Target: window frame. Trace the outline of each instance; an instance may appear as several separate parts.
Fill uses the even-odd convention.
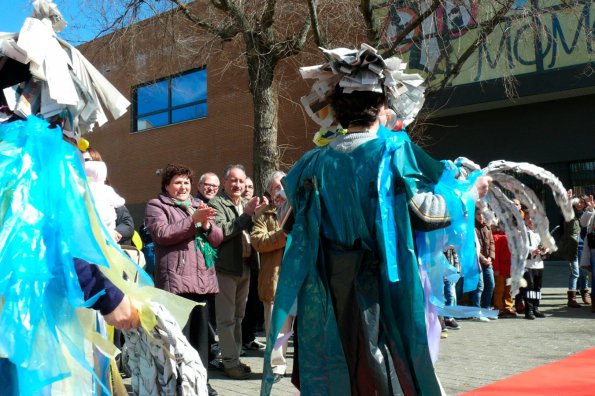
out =
[[[174,74],[137,85],[132,88],[132,100],[133,108],[131,122],[132,133],[143,132],[181,123],[206,118],[208,115],[208,106],[204,117],[199,117],[177,122],[172,122],[172,115],[174,111],[199,105],[208,103],[208,76],[206,64],[200,67],[187,70],[183,72]],[[181,77],[191,74],[200,72],[205,71],[205,98],[178,105],[172,106],[173,99],[172,88],[172,84],[175,79]],[[139,114],[138,109],[138,91],[142,88],[158,84],[167,80],[167,107],[158,110],[154,110],[146,113]],[[140,118],[149,117],[154,115],[163,114],[167,114],[168,121],[166,124],[143,129],[138,129],[138,122]]]

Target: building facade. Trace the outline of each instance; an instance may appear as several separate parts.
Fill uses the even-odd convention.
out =
[[[577,2],[577,13],[557,13],[560,1],[518,1],[488,41],[484,43],[449,87],[427,100],[428,113],[416,127],[424,130],[422,145],[437,158],[467,157],[482,165],[497,159],[532,162],[551,170],[578,193],[595,193],[595,153],[593,149],[595,126],[595,74],[593,70],[593,55],[595,51],[595,7],[591,1]],[[210,170],[220,175],[228,163],[243,163],[249,176],[252,171],[252,127],[253,113],[247,73],[242,63],[242,46],[239,40],[213,43],[182,21],[177,28],[196,41],[171,45],[169,37],[149,21],[138,32],[133,46],[130,40],[120,43],[111,35],[86,44],[82,50],[113,84],[133,102],[129,113],[88,136],[92,146],[99,150],[107,163],[110,180],[119,193],[125,197],[136,221],[142,221],[145,203],[159,192],[162,169],[169,163],[183,163],[194,169],[197,175]],[[411,68],[423,74],[431,70],[448,70],[456,61],[457,52],[453,50],[452,60],[432,56],[442,47],[461,48],[475,39],[482,25],[482,9],[476,0],[461,0],[446,3],[437,13],[432,25],[412,31],[399,50]],[[299,77],[298,66],[320,63],[323,59],[305,54],[284,61],[278,66],[279,118],[278,141],[284,171],[306,151],[314,147],[311,138],[317,129],[301,108],[298,99],[309,91],[309,86]],[[419,9],[411,9],[408,2],[378,2],[378,16],[383,22],[383,43],[387,47]],[[530,29],[526,7],[544,7],[546,16],[537,23],[541,30]],[[516,98],[509,100],[510,78],[516,79]],[[540,192],[543,187],[528,180]]]

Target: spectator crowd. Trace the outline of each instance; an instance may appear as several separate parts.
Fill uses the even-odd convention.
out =
[[[84,153],[85,166],[98,211],[105,225],[127,252],[143,252],[142,264],[154,279],[157,287],[199,303],[192,312],[184,331],[191,345],[197,350],[204,366],[222,371],[230,379],[240,380],[249,378],[253,369],[240,359],[247,351],[264,351],[266,346],[257,340],[256,333],[268,333],[287,234],[283,225],[289,211],[281,180],[286,174],[278,170],[271,174],[266,183],[266,190],[262,196],[254,196],[254,184],[241,164],[228,165],[220,178],[215,172],[207,172],[197,178],[192,169],[180,164],[170,164],[163,170],[159,195],[147,203],[144,221],[137,234],[123,198],[119,196],[109,184],[106,166],[98,152],[91,148]],[[530,211],[515,200],[516,205],[526,226],[530,252],[526,260],[523,286],[517,295],[511,295],[511,256],[506,235],[498,225],[489,226],[478,208],[475,219],[475,239],[480,277],[475,291],[463,293],[463,277],[454,282],[444,279],[445,306],[465,305],[485,310],[496,309],[497,316],[484,315],[470,319],[483,322],[521,317],[530,320],[546,317],[540,310],[544,260],[552,254],[542,247],[532,221]],[[593,304],[587,280],[595,259],[595,203],[592,196],[573,197],[569,190],[576,218],[565,224],[555,258],[569,262],[567,307],[574,308]],[[294,316],[290,315],[283,325],[279,337],[283,345],[276,345],[271,354],[271,366],[275,383],[285,376],[287,369],[285,357],[288,339],[293,330]],[[453,316],[440,317],[443,338],[448,338],[448,330],[457,330],[461,326]],[[459,260],[454,249],[448,248],[443,254],[455,270],[460,271]],[[217,395],[216,391],[208,384],[209,395]]]

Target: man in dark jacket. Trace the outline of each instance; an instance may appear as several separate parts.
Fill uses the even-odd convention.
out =
[[[129,210],[123,205],[115,209],[116,213],[116,230],[120,237],[117,241],[120,245],[132,245],[132,237],[134,233],[134,222]]]
[[[567,296],[567,306],[573,308],[580,308],[581,306],[576,299],[578,289],[586,298],[589,292],[585,273],[580,271],[579,264],[578,249],[579,251],[580,225],[579,218],[585,207],[585,201],[574,197],[572,201],[575,214],[574,218],[564,224],[564,231],[561,239],[558,243],[558,250],[555,255],[569,263],[569,278]],[[572,190],[569,190],[569,195],[572,199]]]
[[[241,362],[239,358],[242,344],[241,333],[241,324],[244,316],[250,281],[250,266],[252,258],[252,250],[248,238],[253,222],[252,218],[256,210],[269,203],[265,198],[262,203],[259,197],[255,197],[248,201],[242,198],[246,177],[243,165],[229,165],[225,172],[223,183],[223,192],[208,203],[217,210],[215,221],[222,229],[224,238],[218,249],[218,255],[216,263],[217,277],[219,284],[219,293],[215,299],[217,318],[217,329],[225,374],[232,379],[247,379],[251,372],[250,367]]]

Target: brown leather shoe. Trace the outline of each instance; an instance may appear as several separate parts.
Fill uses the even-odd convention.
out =
[[[250,366],[249,366],[246,364],[242,362],[240,362],[239,365],[245,372],[250,373],[252,372]]]
[[[245,371],[245,369],[240,365],[239,365],[229,368],[224,368],[223,371],[226,376],[232,379],[241,380],[243,380],[249,378],[250,374],[250,373]]]
[[[567,292],[568,298],[567,306],[571,308],[581,308],[581,306],[576,300],[576,291],[569,291]]]
[[[580,293],[584,304],[591,305],[591,298],[588,289],[581,289]]]

